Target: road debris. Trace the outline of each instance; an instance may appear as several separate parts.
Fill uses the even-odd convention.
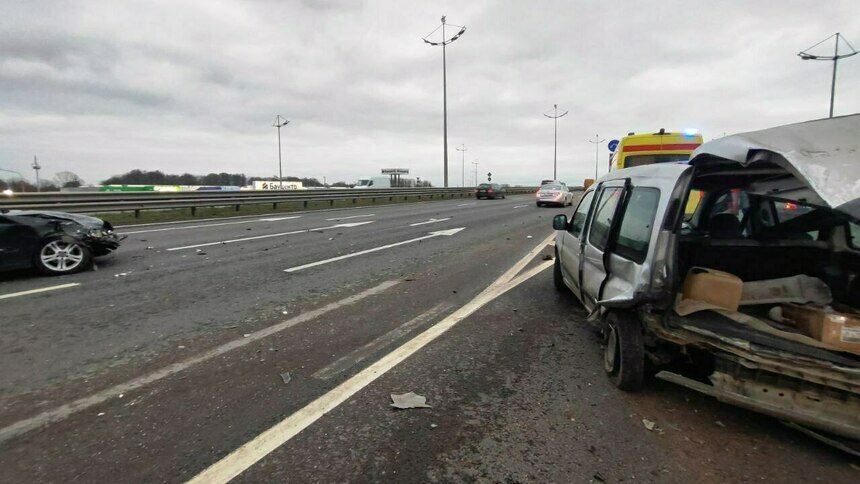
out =
[[[290,382],[291,380],[291,376],[289,372],[283,372],[285,373],[281,373],[280,376],[284,384],[286,384]]]
[[[434,423],[431,423],[430,426],[431,429],[434,429],[438,427],[438,425]]]
[[[389,394],[392,401],[391,406],[398,409],[425,408],[433,408],[426,403],[426,397],[416,394],[412,392],[401,394]]]
[[[553,260],[553,256],[549,254],[545,254],[542,259],[542,260],[546,261]]]
[[[724,428],[727,426],[724,423],[718,420],[714,422],[716,423],[715,424],[720,427]]]
[[[529,235],[525,238],[530,239],[534,238],[533,237],[532,235]]]
[[[148,246],[144,249],[147,250],[154,250],[154,247],[152,246]]]
[[[654,431],[656,423],[650,420],[644,418],[643,417],[642,422],[646,429],[650,431]]]
[[[114,277],[124,277],[128,275],[128,273],[122,272],[124,273],[115,274]]]

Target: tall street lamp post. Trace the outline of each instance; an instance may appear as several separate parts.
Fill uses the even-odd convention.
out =
[[[569,113],[566,111],[560,115],[558,113],[557,104],[554,104],[554,115],[545,114],[543,115],[554,120],[554,163],[553,180],[557,180],[557,122],[558,118],[562,117]]]
[[[37,192],[41,192],[40,181],[39,171],[42,167],[38,164],[37,158],[34,154],[34,160],[31,166],[35,172],[36,184]]]
[[[838,32],[837,33],[806,49],[797,54],[802,60],[819,60],[832,61],[833,65],[831,87],[831,91],[829,113],[829,117],[833,118],[834,110],[835,88],[836,84],[837,66],[839,60],[855,55],[859,52]],[[810,54],[809,51],[821,44],[835,37],[834,56],[823,56]],[[839,49],[840,39],[844,42],[851,51],[843,54],[839,54]]]
[[[598,149],[600,144],[607,140],[605,139],[600,139],[598,134],[595,135],[595,140],[587,140],[591,143],[595,144],[595,182],[598,177],[598,167],[599,161],[598,163],[599,156]]]
[[[279,169],[279,189],[283,189],[282,178],[283,180],[282,167],[281,140],[280,129],[291,122],[279,115],[277,115],[275,120],[272,126],[277,128],[278,138],[278,147]]]
[[[453,37],[447,39],[445,31],[446,23],[446,16],[441,16],[441,25],[435,29],[429,34],[423,38],[423,41],[433,46],[441,45],[443,54],[443,146],[444,154],[443,159],[444,187],[448,187],[448,156],[447,133],[447,94],[446,59],[446,46],[459,38],[466,30],[466,26],[461,26],[451,25],[460,29]],[[441,42],[434,42],[427,39],[441,27],[442,33],[442,38]]]
[[[468,151],[464,144],[462,144],[461,147],[457,147],[456,150],[461,152],[462,154],[462,165],[461,182],[461,186],[465,188],[465,152]]]

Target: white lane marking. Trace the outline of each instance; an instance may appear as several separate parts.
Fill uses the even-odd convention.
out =
[[[240,474],[331,411],[413,354],[432,342],[451,328],[506,292],[551,266],[552,261],[545,261],[529,270],[521,276],[510,280],[498,279],[477,296],[461,308],[336,387],[259,435],[209,467],[190,480],[190,484],[215,483],[226,483]],[[524,267],[530,259],[518,262],[516,266]],[[510,274],[514,267],[504,274]]]
[[[316,231],[328,230],[338,228],[349,228],[367,224],[374,223],[374,221],[368,221],[364,222],[357,222],[331,225],[333,226],[305,229],[280,233],[249,237],[205,243],[197,244],[186,246],[165,249],[168,251],[174,251],[195,248],[233,243],[254,240],[291,235]]]
[[[427,221],[415,223],[408,225],[411,227],[417,226],[434,223],[446,221],[452,219],[449,217],[447,218],[438,219],[432,218]]]
[[[400,283],[400,280],[390,280],[359,293],[252,333],[245,337],[231,341],[205,352],[120,384],[114,386],[91,395],[15,423],[0,429],[0,443],[45,425],[62,420],[73,414],[123,394],[160,380],[221,355],[267,337],[301,323],[310,321],[335,310],[381,293]]]
[[[267,218],[262,219],[246,220],[229,222],[225,222],[206,224],[202,224],[179,227],[172,227],[131,231],[122,231],[121,233],[125,235],[158,232],[193,229],[228,225],[252,223],[264,221],[276,221],[300,218],[300,216],[288,216],[290,217],[285,217],[266,219]]]
[[[325,219],[327,221],[337,221],[356,218],[371,217],[376,215],[374,214],[366,214],[364,215],[358,215],[342,217],[333,218]]]
[[[514,205],[516,206],[511,207],[515,209],[520,208],[526,207],[529,205]]]
[[[460,207],[474,205],[478,202],[470,202],[472,203],[467,203],[459,204],[456,206]]]
[[[285,269],[284,272],[296,272],[305,269],[338,261],[399,246],[440,236],[451,236],[465,229],[465,227],[442,231],[430,232],[428,235],[390,244],[339,256],[332,258]]]
[[[298,216],[287,216],[285,217],[280,217],[264,218],[258,219],[258,221],[265,222],[270,222],[286,220],[298,218],[301,218]]]
[[[312,377],[325,380],[329,379],[353,367],[379,350],[389,345],[422,324],[431,320],[441,313],[446,312],[454,306],[450,303],[441,303],[421,314],[344,356],[314,373]]]
[[[41,288],[18,292],[0,295],[0,300],[5,299],[34,294],[57,290],[67,288],[73,287],[82,285],[79,283],[69,283]]]

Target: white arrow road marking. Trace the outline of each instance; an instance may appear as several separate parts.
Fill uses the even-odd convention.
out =
[[[450,220],[450,217],[447,218],[439,219],[432,218],[427,221],[415,223],[409,225],[410,227],[417,226],[439,222]]]
[[[0,295],[0,300],[33,294],[73,287],[81,285],[78,283],[67,283],[69,284],[64,284],[53,286],[24,291],[19,292]]]
[[[529,205],[516,205],[511,208],[517,209],[518,208],[526,207]]]
[[[173,227],[132,231],[122,231],[121,233],[125,235],[137,234],[155,232],[171,231],[211,227],[228,225],[252,223],[262,221],[276,221],[300,218],[300,216],[291,216],[287,217],[270,218],[236,221],[193,225],[189,226]]]
[[[376,215],[374,214],[366,214],[364,215],[358,215],[342,217],[333,218],[325,219],[327,221],[337,221],[356,218],[371,217]]]
[[[363,255],[403,245],[440,236],[451,236],[465,229],[464,227],[440,231],[431,232],[427,235],[395,243],[377,247],[336,257],[302,265],[283,270],[290,273],[313,267]]]
[[[195,248],[239,242],[254,240],[291,235],[315,231],[328,230],[338,228],[348,228],[373,223],[375,221],[367,221],[365,222],[358,222],[339,224],[326,227],[312,228],[287,232],[250,237],[228,240],[213,242],[171,248],[165,249],[168,251],[174,251]]]

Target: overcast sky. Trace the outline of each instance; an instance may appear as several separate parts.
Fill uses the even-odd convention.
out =
[[[18,171],[32,179],[31,161],[38,154],[43,178],[69,169],[91,183],[136,168],[174,173],[241,172],[253,177],[277,175],[277,142],[273,119],[277,113],[292,121],[283,131],[284,174],[351,181],[389,167],[404,167],[439,186],[442,178],[442,51],[421,42],[446,13],[449,23],[468,26],[465,34],[448,48],[448,124],[451,185],[461,183],[461,153],[454,149],[465,142],[467,181],[475,159],[482,177],[490,170],[501,183],[533,184],[552,175],[553,125],[544,115],[555,104],[571,112],[558,123],[559,178],[574,184],[593,174],[595,151],[588,138],[618,138],[626,133],[695,127],[707,138],[827,116],[831,63],[801,60],[794,54],[839,30],[860,49],[860,7],[857,1],[695,1],[625,2],[571,1],[503,1],[435,2],[338,0],[73,2],[0,0],[0,168]],[[860,55],[840,63],[836,104],[837,115],[860,112]],[[600,168],[605,171],[608,150],[599,146]]]

